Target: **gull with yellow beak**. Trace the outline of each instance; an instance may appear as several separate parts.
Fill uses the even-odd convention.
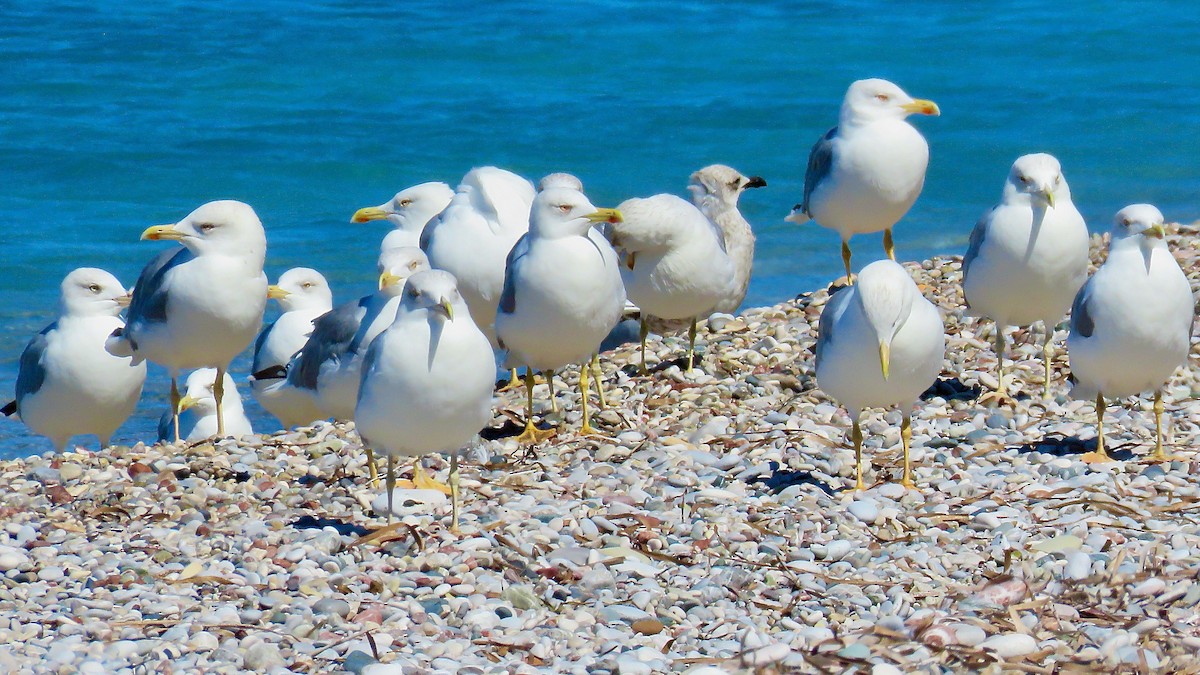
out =
[[[505,280],[494,324],[500,346],[509,352],[508,366],[526,366],[527,422],[518,442],[534,443],[554,432],[538,430],[533,421],[533,371],[550,371],[571,364],[580,364],[579,381],[582,421],[579,434],[594,434],[587,405],[591,357],[622,316],[626,298],[616,252],[606,239],[592,232],[596,224],[621,222],[621,214],[615,209],[597,209],[580,190],[567,187],[550,187],[538,193],[532,204],[529,232],[514,245],[506,263]]]
[[[312,268],[291,268],[280,276],[277,284],[268,287],[268,298],[276,300],[283,311],[277,319],[263,329],[255,343],[252,373],[260,374],[272,368],[282,372],[288,363],[304,346],[313,331],[315,319],[332,309],[332,293],[325,277]],[[262,407],[280,420],[284,428],[308,424],[324,417],[310,392],[287,386],[284,377],[251,377],[251,392]]]
[[[804,183],[803,199],[786,219],[801,224],[812,220],[839,233],[842,243],[841,251],[848,281],[852,279],[850,239],[853,235],[884,231],[883,245],[890,260],[895,260],[892,228],[908,212],[922,190],[929,158],[927,140],[905,119],[911,114],[940,115],[940,109],[931,101],[912,98],[894,83],[880,79],[864,79],[851,84],[842,103],[838,124],[819,139],[810,152]]]
[[[943,323],[936,307],[923,296],[907,271],[896,262],[881,259],[863,268],[856,284],[836,292],[822,311],[815,353],[817,380],[820,388],[845,406],[850,417],[856,464],[856,489],[864,489],[861,458],[863,439],[859,418],[863,408],[898,406],[902,412],[901,437],[903,452],[903,487],[914,488],[909,453],[911,437],[911,410],[918,397],[933,384],[942,369],[945,351],[945,337]]]
[[[398,193],[390,200],[376,207],[359,208],[351,217],[352,223],[364,223],[379,220],[386,220],[395,228],[382,239],[380,250],[418,245],[424,228],[444,210],[454,196],[454,191],[444,182],[426,182],[405,189]]]
[[[1162,212],[1148,204],[1134,204],[1117,212],[1107,259],[1083,287],[1074,300],[1067,346],[1074,385],[1070,395],[1079,398],[1095,398],[1097,418],[1097,450],[1083,455],[1084,462],[1101,462],[1110,460],[1104,448],[1103,417],[1106,397],[1134,396],[1151,389],[1155,391],[1153,408],[1156,422],[1156,443],[1150,461],[1166,461],[1172,458],[1164,452],[1162,433],[1162,385],[1187,360],[1194,319],[1194,298],[1188,280],[1166,244]]]
[[[422,455],[435,452],[451,454],[449,483],[452,505],[451,532],[458,532],[459,479],[458,452],[491,421],[495,363],[490,341],[474,322],[451,274],[441,270],[427,270],[413,275],[407,282],[393,323],[372,342],[364,359],[361,382],[354,419],[364,445],[387,455],[386,485],[389,523],[392,517],[396,457],[414,457],[419,468]]]
[[[177,412],[183,440],[191,443],[217,436],[217,405],[214,394],[217,371],[213,368],[201,368],[189,374],[185,383],[185,395],[180,399]],[[221,435],[237,439],[254,433],[250,422],[245,414],[241,398],[233,378],[227,373],[223,373],[224,395],[220,404],[226,430]],[[173,421],[175,417],[171,410],[163,411],[158,427],[158,440],[169,441],[173,434]]]
[[[132,413],[140,396],[146,373],[144,361],[134,364],[130,356],[118,357],[107,352],[105,345],[111,333],[125,325],[119,315],[130,299],[121,283],[109,272],[94,268],[79,268],[68,274],[61,283],[60,310],[57,319],[32,338],[21,355],[16,383],[16,399],[2,409],[6,415],[19,414],[21,420],[34,432],[49,437],[58,451],[63,451],[71,437],[80,434],[97,434],[101,448],[107,447],[113,433]]]
[[[1001,201],[979,220],[971,234],[969,246],[963,260],[963,289],[968,312],[995,321],[994,341],[997,363],[997,391],[984,398],[1009,401],[1003,366],[1005,347],[1004,329],[1011,325],[1028,325],[1041,320],[1043,330],[1044,397],[1049,397],[1052,378],[1052,347],[1055,327],[1062,319],[1087,276],[1089,237],[1085,221],[1072,202],[1070,190],[1058,160],[1049,154],[1039,153],[1021,156],[1014,162],[1004,186]]]
[[[141,239],[175,241],[184,248],[164,251],[144,268],[133,291],[126,328],[115,332],[107,344],[110,354],[133,357],[136,363],[145,359],[165,366],[171,378],[171,408],[177,411],[180,398],[177,382],[181,370],[211,366],[224,375],[231,361],[251,343],[260,329],[267,299],[268,280],[262,269],[267,245],[263,226],[251,207],[241,202],[227,200],[205,203],[176,224],[151,227],[144,231]],[[217,403],[217,436],[225,435],[222,402],[224,377],[215,378],[214,396]],[[179,439],[177,418],[174,439]]]

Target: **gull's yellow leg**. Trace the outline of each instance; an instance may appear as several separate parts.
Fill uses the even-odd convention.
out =
[[[1156,424],[1156,438],[1155,451],[1147,460],[1154,462],[1164,462],[1171,461],[1173,457],[1165,453],[1163,443],[1162,417],[1164,409],[1161,390],[1155,392],[1154,405],[1154,409]]]
[[[894,241],[891,228],[889,228],[884,230],[883,244],[885,252],[890,260],[895,261]]]
[[[505,392],[513,390],[520,386],[521,380],[516,368],[512,368],[510,371],[510,380],[496,391],[500,392]]]
[[[588,406],[588,393],[590,388],[589,381],[589,369],[587,363],[584,363],[580,369],[579,387],[581,395],[581,406],[583,421],[580,429],[578,433],[582,436],[598,436],[602,435],[590,425],[590,414]]]
[[[916,487],[912,479],[911,464],[910,465],[911,427],[911,415],[906,412],[902,418],[901,429],[901,435],[903,455],[903,474],[901,485],[908,489],[915,489]]]
[[[450,495],[452,504],[452,518],[451,522],[450,533],[456,535],[460,535],[459,524],[459,501],[460,493],[459,489],[460,483],[459,470],[458,466],[459,460],[459,451],[457,450],[452,453],[450,471],[448,478]]]
[[[560,411],[557,402],[554,381],[555,372],[552,368],[544,372],[544,376],[548,385],[552,412],[556,414]]]
[[[387,460],[385,485],[387,508],[387,521],[390,526],[393,514],[393,492],[395,488],[395,457],[389,453]]]
[[[178,389],[176,377],[172,377],[171,381],[170,400],[173,418],[174,442],[177,444],[181,442],[179,412],[179,406],[181,398],[180,393]]]
[[[225,367],[218,367],[216,371],[216,378],[214,382],[213,389],[214,397],[216,405],[217,427],[217,438],[225,438],[224,416],[222,408],[222,404],[224,392],[224,385]]]
[[[1043,326],[1045,330],[1045,334],[1043,342],[1043,361],[1045,378],[1043,392],[1043,399],[1051,399],[1050,390],[1052,375],[1053,343],[1054,326],[1044,321]]]
[[[687,372],[691,372],[694,366],[695,344],[697,333],[697,317],[692,317],[688,333],[689,341],[689,345],[687,354],[688,358],[687,365]]]
[[[997,395],[1002,398],[1007,396],[1004,374],[1004,356],[1006,348],[1006,342],[1002,326],[997,322],[995,326],[994,347],[995,353],[997,360]]]
[[[518,443],[528,444],[537,443],[554,435],[555,430],[551,429],[545,430],[540,430],[535,426],[533,418],[533,396],[534,376],[531,370],[526,370],[525,379],[527,398],[527,421],[524,430],[516,439]]]
[[[862,449],[863,437],[858,416],[856,413],[852,423],[852,430],[851,435],[855,450],[856,466],[856,484],[855,489],[859,491],[865,490],[866,486],[863,480],[862,463]]]
[[[378,472],[374,455],[372,448],[366,446],[365,450],[367,458],[367,467],[369,475],[369,484],[375,484],[378,480]]]
[[[590,380],[595,387],[598,398],[599,408],[602,410],[607,407],[607,403],[603,385],[603,372],[600,363],[598,354],[594,354],[591,359],[592,376]]]
[[[1104,433],[1103,418],[1106,407],[1102,391],[1097,396],[1095,404],[1097,417],[1097,449],[1093,452],[1082,454],[1080,460],[1086,463],[1099,463],[1111,461],[1104,448]]]
[[[415,459],[413,467],[413,483],[415,488],[435,490],[447,495],[451,494],[451,488],[430,476],[425,470],[421,462],[421,457]]]
[[[845,269],[847,281],[848,284],[854,284],[854,277],[852,273],[851,262],[852,253],[847,240],[843,239],[842,243],[841,254]]]
[[[640,375],[644,375],[648,374],[646,363],[646,344],[649,331],[644,312],[640,319],[640,326],[639,330],[641,358]]]

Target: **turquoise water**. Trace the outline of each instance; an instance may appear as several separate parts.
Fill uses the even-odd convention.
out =
[[[430,179],[452,183],[474,165],[497,164],[531,177],[562,170],[579,174],[597,206],[664,191],[682,193],[691,171],[717,161],[766,178],[769,187],[746,194],[742,208],[760,235],[749,305],[781,301],[839,274],[836,235],[782,221],[800,195],[808,149],[834,122],[844,88],[854,79],[879,75],[941,105],[943,117],[916,120],[930,142],[932,159],[924,194],[895,232],[902,259],[961,251],[977,217],[995,201],[1012,159],[1025,152],[1048,151],[1060,157],[1080,209],[1095,229],[1104,229],[1117,208],[1135,201],[1152,201],[1174,220],[1199,218],[1200,34],[1190,2],[1135,3],[781,2],[733,3],[620,1],[445,3],[281,2],[133,3],[99,0],[87,3],[10,3],[0,10],[0,212],[4,230],[0,348],[0,392],[11,395],[19,353],[31,334],[53,319],[59,280],[77,265],[103,266],[131,285],[142,265],[164,245],[136,240],[145,226],[176,220],[211,198],[235,198],[253,204],[267,226],[269,275],[302,263],[324,271],[342,301],[369,291],[380,226],[348,224],[356,207],[378,204],[402,187]],[[167,390],[162,371],[153,371],[142,405],[116,440],[150,439]],[[0,456],[20,456],[50,448],[12,420],[0,420]],[[856,238],[856,266],[880,254],[878,237]]]

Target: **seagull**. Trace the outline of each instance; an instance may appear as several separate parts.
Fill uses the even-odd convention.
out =
[[[1052,340],[1055,325],[1061,320],[1086,278],[1089,258],[1089,236],[1084,219],[1071,200],[1070,191],[1058,160],[1047,153],[1020,156],[1013,164],[1005,184],[1000,202],[979,220],[971,234],[969,246],[963,260],[963,290],[969,313],[993,319],[996,323],[995,342],[998,387],[994,397],[1002,400],[1008,397],[1003,368],[1005,347],[1004,326],[1027,325],[1040,320],[1044,328],[1043,357],[1045,376],[1043,395],[1048,398],[1051,380]]]
[[[61,283],[60,310],[58,318],[31,339],[21,355],[16,385],[16,399],[2,409],[5,415],[19,414],[21,420],[34,432],[48,437],[60,453],[73,435],[97,434],[101,448],[107,447],[114,432],[132,413],[140,396],[146,373],[145,362],[133,363],[131,357],[112,356],[105,348],[106,341],[113,331],[125,325],[118,315],[129,302],[129,296],[118,280],[109,272],[94,268],[79,268],[67,275]]]
[[[255,343],[252,373],[261,373],[271,368],[285,368],[287,364],[303,347],[313,330],[313,320],[332,309],[332,293],[325,278],[316,270],[301,267],[288,270],[281,275],[277,284],[268,287],[267,296],[278,301],[283,312],[275,321],[263,329]],[[308,424],[324,416],[310,393],[286,385],[286,381],[281,378],[272,379],[251,377],[251,392],[262,407],[279,419],[285,428]]]
[[[287,380],[290,386],[312,393],[323,417],[345,420],[353,419],[361,374],[362,360],[372,340],[391,324],[406,280],[417,272],[430,269],[428,259],[420,249],[412,247],[389,249],[390,262],[379,282],[380,289],[372,294],[339,306],[317,318],[311,335],[287,369]]]
[[[711,313],[717,304],[732,295],[735,282],[736,265],[727,253],[720,229],[692,204],[674,195],[660,194],[647,198],[628,199],[617,207],[623,221],[611,224],[611,237],[614,246],[624,254],[622,276],[629,299],[642,310],[640,336],[643,374],[646,370],[645,353],[649,316],[670,321],[683,319],[689,322],[688,372],[693,368],[697,320]]]
[[[115,331],[105,346],[116,356],[133,356],[136,363],[146,359],[166,367],[171,377],[171,408],[177,411],[180,398],[177,381],[181,369],[212,367],[225,374],[232,359],[253,341],[261,325],[266,303],[267,278],[262,269],[266,250],[265,232],[258,217],[250,206],[239,201],[224,200],[205,203],[176,224],[150,227],[143,232],[141,239],[178,241],[184,248],[164,251],[145,266],[133,290],[126,328]],[[223,395],[223,378],[217,378],[214,395],[218,403],[218,435],[224,435],[223,414],[219,405]]]
[[[759,176],[748,177],[728,166],[715,164],[702,168],[691,175],[689,187],[693,204],[721,229],[728,253],[735,265],[735,278],[731,293],[713,308],[715,312],[732,313],[737,311],[746,296],[753,265],[755,238],[750,225],[738,210],[738,200],[746,189],[765,187],[767,182]]]
[[[842,103],[838,126],[831,129],[814,145],[810,153],[805,178],[803,199],[786,219],[801,224],[811,220],[840,234],[842,241],[842,257],[848,279],[852,279],[850,239],[854,234],[884,231],[884,247],[889,259],[895,260],[892,228],[909,210],[922,190],[930,153],[926,140],[906,119],[910,114],[940,115],[939,107],[932,101],[912,98],[894,83],[880,79],[864,79],[851,84]]]
[[[369,207],[358,209],[351,218],[352,223],[363,223],[386,218],[395,228],[385,236],[381,243],[381,251],[391,248],[419,246],[421,235],[427,224],[437,217],[451,201],[454,191],[444,182],[426,182],[405,189],[398,193],[390,200],[376,207]]]
[[[180,400],[177,412],[169,410],[163,412],[158,427],[158,441],[167,441],[173,436],[173,420],[178,416],[180,428],[184,431],[184,440],[189,443],[204,440],[216,436],[238,438],[254,433],[250,422],[244,412],[241,398],[233,378],[227,373],[223,374],[225,395],[222,400],[221,409],[225,423],[225,432],[217,432],[217,405],[214,392],[217,370],[213,368],[201,368],[190,373],[185,384],[185,394]]]
[[[851,419],[856,461],[856,490],[864,489],[861,455],[863,438],[859,418],[863,408],[899,406],[903,415],[901,429],[904,468],[901,484],[907,488],[914,488],[909,457],[911,434],[911,409],[918,397],[934,383],[942,368],[945,350],[944,325],[936,307],[923,296],[907,271],[895,261],[881,260],[869,264],[860,272],[857,283],[837,292],[822,311],[815,353],[817,380],[820,388],[845,406]]]
[[[459,491],[458,452],[491,421],[495,365],[491,343],[473,321],[450,273],[440,270],[428,270],[413,275],[406,285],[399,308],[391,325],[371,344],[365,357],[354,420],[364,444],[388,455],[386,481],[389,523],[391,518],[395,475],[394,467],[396,456],[415,457],[414,474],[420,473],[420,456],[433,452],[451,453],[449,482],[452,504],[451,532],[457,532]]]
[[[428,256],[431,267],[448,271],[456,277],[458,287],[476,323],[496,346],[494,324],[497,305],[503,286],[505,261],[512,248],[529,227],[529,214],[535,191],[529,181],[513,173],[496,167],[487,166],[473,169],[464,177],[454,197],[439,217],[425,228],[421,238],[421,247]]]
[[[535,442],[553,434],[553,430],[539,431],[533,423],[533,370],[549,371],[579,362],[582,416],[581,436],[597,434],[590,422],[587,400],[589,384],[589,361],[604,338],[621,319],[626,300],[617,254],[605,238],[592,235],[594,224],[620,222],[621,216],[615,209],[598,209],[576,188],[552,187],[539,192],[532,205],[530,231],[514,246],[506,264],[505,281],[495,322],[499,345],[508,350],[511,364],[526,366],[527,422],[517,442]]]
[[[1074,384],[1071,393],[1073,397],[1095,397],[1097,418],[1097,449],[1082,456],[1085,462],[1101,462],[1110,460],[1104,449],[1103,419],[1106,397],[1124,397],[1155,389],[1156,446],[1150,461],[1170,461],[1162,446],[1162,386],[1178,366],[1186,363],[1189,352],[1195,301],[1188,280],[1166,244],[1163,214],[1150,204],[1134,204],[1117,212],[1107,260],[1080,290],[1073,303],[1067,347]]]

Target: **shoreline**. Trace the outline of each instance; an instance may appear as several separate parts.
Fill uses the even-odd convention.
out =
[[[811,351],[826,290],[712,321],[699,342],[703,373],[683,374],[675,366],[633,378],[622,369],[637,362],[637,345],[625,345],[602,356],[610,407],[593,418],[610,440],[574,437],[579,421],[575,369],[558,386],[564,432],[528,456],[509,439],[487,440],[464,454],[462,537],[446,532],[449,504],[411,505],[392,529],[369,506],[383,488],[369,487],[358,437],[340,425],[180,447],[164,444],[0,461],[6,492],[0,511],[0,670],[13,671],[131,672],[138,666],[222,672],[694,672],[898,672],[981,671],[989,668],[1182,668],[1200,655],[1200,629],[1190,621],[1200,597],[1200,492],[1195,484],[1200,384],[1193,369],[1179,370],[1167,391],[1169,446],[1185,458],[1161,466],[1142,463],[1152,444],[1153,422],[1147,399],[1110,406],[1106,437],[1126,461],[1091,468],[1076,459],[1096,433],[1091,403],[1066,399],[1065,350],[1056,348],[1054,400],[1026,399],[1012,410],[981,408],[970,395],[995,369],[984,323],[960,318],[959,258],[941,257],[906,266],[943,312],[948,336],[946,369],[932,396],[913,412],[913,465],[918,491],[899,488],[898,413],[864,415],[864,474],[871,489],[855,495],[846,413],[814,387]],[[1037,338],[1020,328],[1010,349],[1014,387],[1037,394],[1041,383]],[[1171,227],[1169,241],[1195,289],[1200,271],[1195,226]],[[522,391],[498,394],[496,424],[523,414]],[[687,339],[675,336],[649,342],[655,356],[678,357]],[[449,461],[439,456],[426,461],[443,478]]]

